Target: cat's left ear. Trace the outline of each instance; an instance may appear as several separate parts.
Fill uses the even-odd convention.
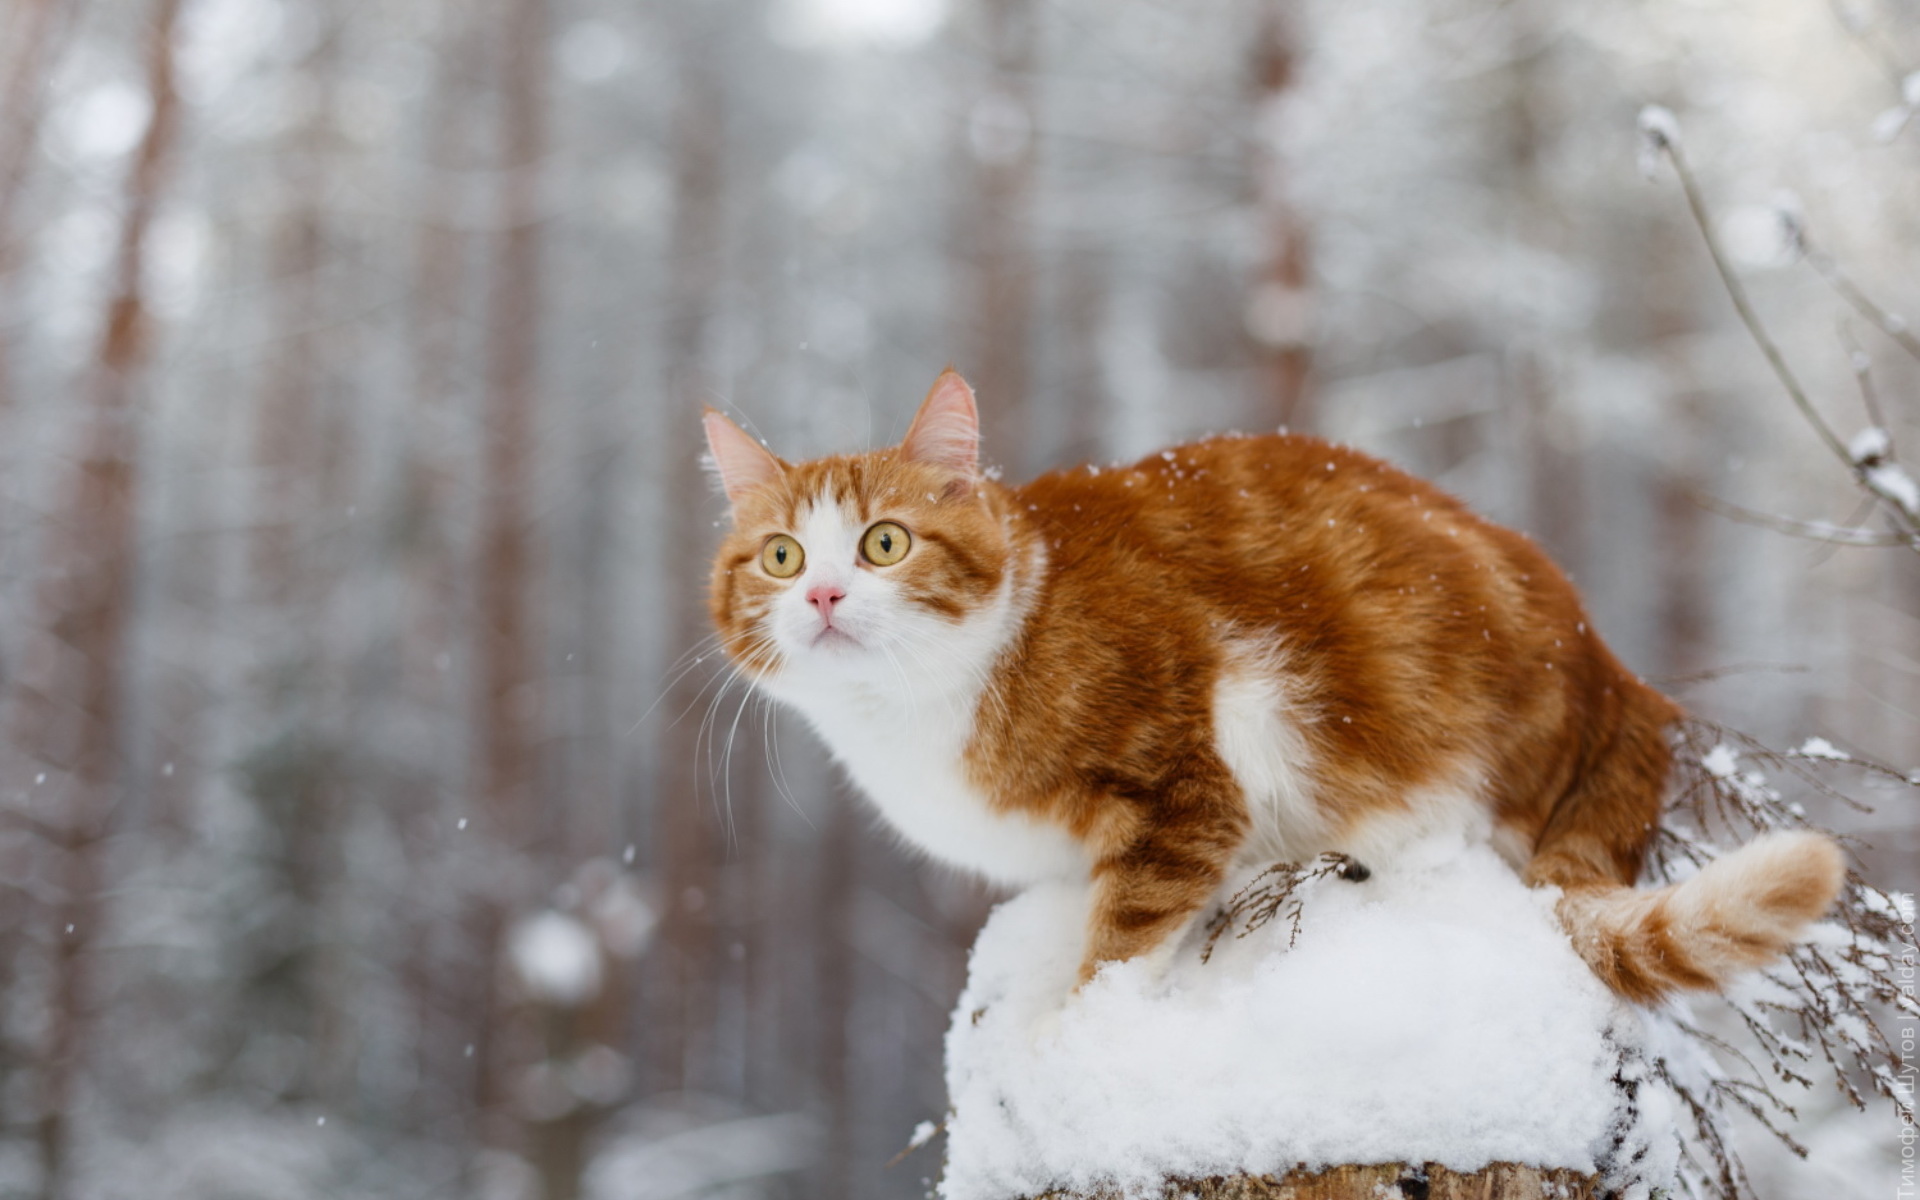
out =
[[[710,452],[709,461],[733,507],[737,508],[746,495],[781,478],[784,468],[780,460],[723,414],[708,408],[702,417]]]
[[[949,367],[937,379],[919,409],[900,448],[902,460],[948,467],[972,477],[978,476],[979,420],[973,391],[957,371]]]

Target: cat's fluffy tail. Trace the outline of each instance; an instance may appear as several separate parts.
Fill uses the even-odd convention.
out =
[[[1809,924],[1827,913],[1845,882],[1845,864],[1840,850],[1830,838],[1808,832],[1778,832],[1766,835],[1711,863],[1690,879],[1655,889],[1611,888],[1571,888],[1558,903],[1558,913],[1578,953],[1615,992],[1639,1003],[1654,1003],[1679,990],[1719,990],[1740,973],[1768,964],[1801,938]]]

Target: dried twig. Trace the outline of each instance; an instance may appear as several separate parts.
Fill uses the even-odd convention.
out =
[[[1730,265],[1715,233],[1702,195],[1677,135],[1677,124],[1669,111],[1651,108],[1642,112],[1639,128],[1646,145],[1672,163],[1694,221],[1701,234],[1709,254],[1740,319],[1785,390],[1828,447],[1844,463],[1852,462],[1845,446],[1811,402],[1808,395],[1750,303],[1743,284]]]
[[[936,1137],[946,1132],[953,1118],[950,1112],[946,1118],[929,1132],[923,1134],[918,1129],[906,1145],[884,1164],[884,1168],[889,1169],[895,1166],[929,1143]]]
[[[1225,906],[1209,920],[1201,960],[1207,962],[1220,938],[1237,924],[1242,926],[1234,936],[1244,938],[1279,916],[1284,916],[1290,924],[1288,947],[1293,947],[1300,931],[1304,896],[1300,890],[1310,882],[1336,875],[1357,881],[1366,878],[1366,868],[1343,854],[1328,852],[1306,864],[1278,863],[1268,867],[1232,896]]]
[[[1725,1002],[1747,1036],[1741,1046],[1684,1021],[1675,1021],[1677,1031],[1715,1054],[1716,1069],[1697,1079],[1682,1079],[1661,1059],[1650,1068],[1687,1108],[1692,1124],[1683,1159],[1683,1186],[1689,1195],[1737,1200],[1752,1194],[1728,1140],[1731,1116],[1744,1111],[1801,1157],[1806,1152],[1785,1127],[1797,1115],[1773,1084],[1810,1087],[1824,1075],[1855,1108],[1865,1109],[1872,1094],[1888,1099],[1905,1122],[1914,1118],[1910,1100],[1899,1087],[1903,1058],[1881,1024],[1892,1015],[1920,1016],[1920,1005],[1902,991],[1896,972],[1912,936],[1912,925],[1895,898],[1868,884],[1854,871],[1830,920],[1834,934],[1796,947],[1779,963],[1761,974],[1766,984],[1757,995]],[[1781,829],[1822,830],[1768,778],[1770,771],[1813,793],[1864,812],[1865,806],[1828,781],[1827,773],[1845,769],[1913,788],[1916,782],[1894,768],[1817,744],[1793,752],[1771,749],[1754,737],[1694,718],[1679,729],[1673,797],[1650,852],[1648,874],[1661,881],[1683,877],[1716,857],[1715,843],[1739,844],[1760,833]]]

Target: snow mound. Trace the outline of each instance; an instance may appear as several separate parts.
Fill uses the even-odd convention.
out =
[[[1500,1160],[1594,1172],[1634,1156],[1637,1179],[1670,1177],[1678,1150],[1664,1093],[1642,1087],[1632,1116],[1614,1077],[1633,1077],[1644,1032],[1636,1011],[1617,1001],[1577,958],[1552,915],[1555,893],[1528,890],[1488,847],[1454,835],[1416,843],[1360,883],[1332,876],[1305,884],[1298,938],[1284,915],[1242,938],[1228,931],[1203,964],[1204,929],[1191,934],[1162,975],[1140,960],[1112,965],[1069,1000],[1082,949],[1088,898],[1084,885],[1041,885],[999,906],[980,934],[946,1043],[951,1114],[943,1200],[1011,1200],[1059,1187],[1153,1194],[1165,1176],[1278,1173],[1300,1164],[1431,1162],[1468,1172]]]

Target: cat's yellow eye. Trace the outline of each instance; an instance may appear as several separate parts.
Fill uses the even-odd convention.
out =
[[[771,575],[780,578],[790,578],[800,571],[804,562],[804,552],[797,540],[788,535],[780,534],[768,540],[764,547],[761,560],[763,568]]]
[[[872,526],[863,537],[862,550],[869,562],[879,566],[889,566],[897,563],[905,557],[911,545],[911,539],[906,529],[896,523],[883,521]]]

